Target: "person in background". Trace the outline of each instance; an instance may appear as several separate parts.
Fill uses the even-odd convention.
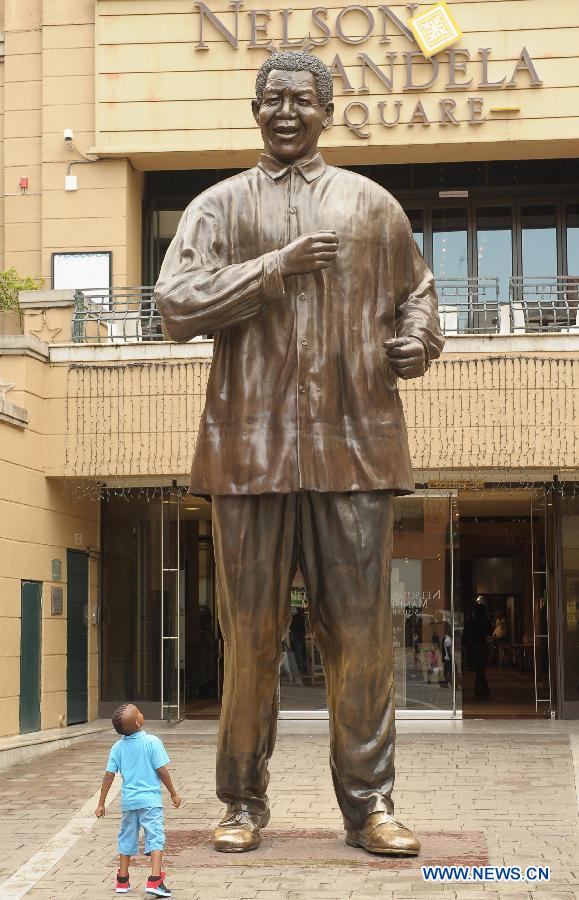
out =
[[[469,652],[469,660],[475,671],[474,698],[484,700],[491,698],[485,671],[488,649],[488,640],[490,628],[488,613],[484,597],[478,596],[475,601],[473,614],[464,631],[463,641]]]

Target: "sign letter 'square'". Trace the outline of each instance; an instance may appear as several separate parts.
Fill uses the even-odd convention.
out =
[[[442,0],[433,6],[411,18],[408,24],[419,46],[425,57],[429,58],[437,53],[450,47],[462,37],[462,32],[445,2]]]

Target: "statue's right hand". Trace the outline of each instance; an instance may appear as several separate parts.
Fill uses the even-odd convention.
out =
[[[282,275],[301,274],[310,273],[320,269],[328,268],[334,261],[337,254],[338,238],[334,231],[322,231],[301,236],[289,244],[280,251],[280,266]]]

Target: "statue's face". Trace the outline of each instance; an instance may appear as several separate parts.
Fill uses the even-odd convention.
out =
[[[266,84],[261,105],[253,100],[253,111],[254,117],[261,130],[265,151],[280,161],[291,162],[309,158],[315,152],[321,131],[330,126],[332,119],[333,103],[321,106],[318,98],[314,76],[311,72],[272,70],[269,74]]]

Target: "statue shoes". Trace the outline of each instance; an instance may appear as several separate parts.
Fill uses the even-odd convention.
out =
[[[261,840],[260,830],[268,824],[270,817],[269,810],[262,814],[252,813],[246,809],[240,809],[228,808],[226,814],[214,832],[214,848],[220,852],[245,852],[253,850],[260,846]]]
[[[360,847],[371,853],[395,856],[417,856],[421,847],[420,843],[410,830],[392,816],[385,812],[374,812],[367,817],[361,829],[349,829],[346,834],[346,844],[353,847]]]

